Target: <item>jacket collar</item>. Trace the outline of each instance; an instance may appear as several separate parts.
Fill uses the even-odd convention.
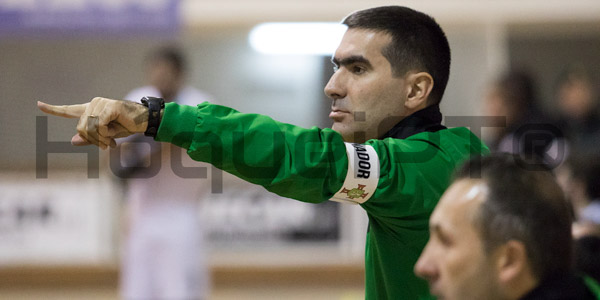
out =
[[[442,116],[438,105],[433,105],[427,107],[408,116],[395,125],[395,126],[382,136],[382,140],[389,137],[400,139],[404,139],[416,134],[423,132],[434,132],[447,128],[441,124]]]

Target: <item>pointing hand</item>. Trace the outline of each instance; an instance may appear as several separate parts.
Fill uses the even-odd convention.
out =
[[[93,144],[98,146],[103,149],[116,146],[115,138],[125,137],[135,133],[144,133],[148,125],[148,108],[135,102],[97,97],[88,102],[83,104],[54,106],[38,101],[37,105],[39,109],[48,114],[68,118],[80,118],[76,128],[78,133],[74,135],[71,141],[73,145],[79,146]]]

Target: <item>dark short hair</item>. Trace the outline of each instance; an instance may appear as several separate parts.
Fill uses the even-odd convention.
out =
[[[561,189],[550,171],[527,168],[528,162],[515,155],[503,153],[472,159],[458,169],[455,175],[456,179],[473,178],[472,174],[479,174],[488,188],[487,198],[483,201],[475,217],[474,222],[480,233],[486,253],[490,253],[499,246],[511,240],[521,241],[525,246],[528,258],[535,276],[541,281],[551,276],[569,271],[572,263],[572,237],[571,228],[572,220],[569,207]]]
[[[182,75],[186,70],[187,62],[185,56],[180,48],[173,46],[163,46],[151,52],[147,59],[149,63],[160,61],[166,62],[170,64],[178,74]]]
[[[343,24],[347,25],[349,29],[362,29],[378,31],[389,33],[392,38],[392,42],[382,50],[382,54],[391,64],[394,76],[403,76],[409,71],[426,71],[433,77],[434,85],[428,101],[431,104],[439,104],[444,93],[449,78],[451,56],[448,41],[444,32],[433,18],[423,13],[401,6],[383,6],[354,12],[343,20]]]

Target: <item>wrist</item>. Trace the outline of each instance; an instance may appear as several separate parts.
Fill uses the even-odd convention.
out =
[[[141,101],[143,104],[147,111],[147,116],[144,128],[145,128],[144,133],[147,137],[148,136],[155,138],[159,128],[163,113],[165,105],[164,99],[160,98],[152,97],[144,97]]]
[[[140,103],[131,102],[134,104],[131,110],[135,111],[135,115],[131,129],[128,128],[129,131],[133,133],[143,133],[147,130],[148,124],[149,109]]]

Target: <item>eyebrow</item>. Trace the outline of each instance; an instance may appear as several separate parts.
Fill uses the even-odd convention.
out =
[[[368,61],[365,57],[358,55],[353,55],[355,56],[350,56],[345,58],[339,59],[335,57],[332,57],[331,61],[334,65],[339,66],[345,66],[354,64],[359,63],[365,64],[366,66],[370,68],[371,64],[369,60]]]

